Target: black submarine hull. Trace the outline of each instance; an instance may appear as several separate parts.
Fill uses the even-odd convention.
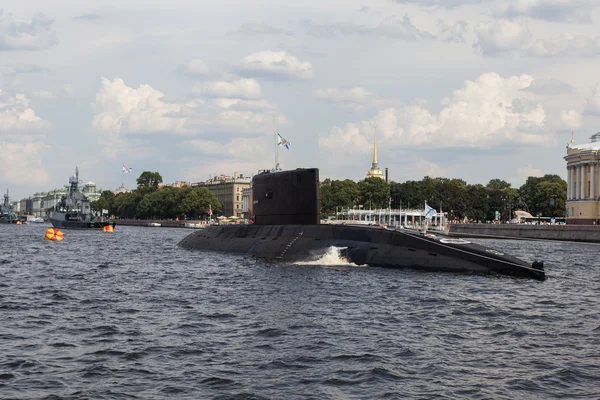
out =
[[[192,233],[180,242],[179,246],[186,249],[220,251],[291,262],[316,260],[333,247],[338,248],[341,255],[353,264],[392,268],[404,268],[434,271],[503,275],[544,280],[545,274],[541,263],[528,264],[524,261],[496,250],[488,248],[460,239],[454,239],[431,235],[374,227],[322,224],[324,225],[235,225],[213,226]]]

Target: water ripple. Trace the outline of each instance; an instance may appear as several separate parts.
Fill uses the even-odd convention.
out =
[[[387,399],[427,399],[600,398],[597,378],[600,374],[600,310],[597,306],[600,272],[596,267],[596,247],[579,244],[514,241],[479,241],[529,261],[545,258],[549,279],[543,282],[497,277],[335,266],[281,264],[248,257],[181,250],[175,245],[189,230],[117,227],[115,234],[67,231],[64,242],[43,242],[45,227],[0,225],[0,312],[0,398],[89,399],[160,399],[170,397],[181,399],[337,399],[360,398]]]

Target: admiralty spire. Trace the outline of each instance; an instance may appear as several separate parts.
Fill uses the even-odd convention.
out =
[[[374,136],[373,158],[372,166],[371,168],[367,173],[367,178],[376,177],[382,179],[384,179],[384,175],[382,171],[378,168],[377,145],[376,140],[376,131],[375,129]]]

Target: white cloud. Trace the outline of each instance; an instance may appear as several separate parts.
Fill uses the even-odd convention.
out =
[[[564,82],[554,78],[549,79],[535,79],[532,84],[528,87],[522,90],[541,95],[552,95],[569,94],[574,92],[574,88],[570,85]]]
[[[99,14],[95,13],[84,13],[80,15],[73,18],[73,20],[86,21],[92,21],[102,19],[102,18]]]
[[[249,36],[268,35],[276,35],[285,34],[293,37],[293,33],[284,31],[284,30],[265,24],[257,23],[244,23],[237,31],[228,33],[231,34],[237,34]]]
[[[25,74],[36,74],[50,71],[47,69],[35,64],[27,64],[25,65],[18,65],[9,68],[7,74],[13,76]]]
[[[256,99],[261,97],[261,88],[258,82],[254,79],[240,79],[231,82],[223,81],[210,82],[205,84],[199,84],[194,87],[194,92],[203,95],[213,97],[248,99]]]
[[[587,99],[584,110],[585,114],[589,115],[600,116],[600,83],[597,83],[593,89],[591,95]]]
[[[469,24],[465,21],[458,21],[451,25],[446,22],[442,20],[438,20],[438,39],[446,42],[455,43],[465,43],[466,41],[465,35],[469,32]]]
[[[582,117],[581,113],[575,110],[571,109],[572,110],[565,110],[561,111],[560,116],[561,121],[566,128],[570,129],[574,129],[579,128],[582,124]]]
[[[532,167],[532,164],[529,164],[525,167],[521,167],[517,168],[517,177],[509,180],[516,186],[519,186],[526,182],[527,178],[532,177],[542,177],[544,174],[541,169]]]
[[[218,154],[219,158],[228,159],[234,159],[239,162],[241,161],[248,162],[256,162],[257,159],[263,159],[271,155],[272,147],[267,146],[267,142],[264,137],[259,138],[237,138],[224,143],[211,140],[197,139],[185,141],[183,144],[187,149],[191,149],[199,154],[212,157]]]
[[[170,136],[175,140],[175,136],[208,136],[225,134],[236,137],[247,135],[252,136],[262,136],[271,134],[274,121],[280,126],[287,124],[285,117],[276,111],[276,107],[260,97],[260,86],[252,79],[243,79],[231,82],[214,82],[198,90],[199,95],[210,96],[206,99],[198,98],[185,102],[166,102],[164,94],[148,85],[142,85],[137,89],[129,87],[120,79],[109,80],[102,77],[102,83],[93,106],[96,113],[91,124],[99,134],[99,140],[108,155],[113,156],[128,149],[135,137],[139,140],[140,134],[162,134]]]
[[[209,67],[203,60],[199,59],[193,59],[182,67],[182,72],[187,75],[192,76],[200,76],[207,75],[210,71]]]
[[[93,119],[92,126],[100,132],[116,134],[127,133],[176,133],[183,134],[190,133],[184,126],[187,119],[167,117],[167,114],[178,113],[183,108],[183,104],[169,103],[163,101],[164,94],[148,85],[141,85],[136,89],[127,86],[122,79],[112,79],[102,78],[101,86],[95,97],[95,101],[92,106],[96,114]]]
[[[29,106],[27,98],[22,94],[10,95],[0,90],[0,174],[5,180],[18,185],[25,183],[36,184],[42,184],[48,182],[48,176],[42,164],[41,151],[46,147],[44,131],[48,129],[49,124],[39,118]]]
[[[520,51],[531,39],[531,34],[528,28],[522,22],[506,20],[496,20],[485,23],[481,23],[476,26],[474,30],[477,37],[473,46],[479,54],[486,56],[500,56],[514,53]]]
[[[42,120],[36,115],[34,110],[29,107],[29,102],[24,94],[16,94],[12,96],[0,90],[0,132],[32,132],[45,130],[49,127],[48,123]]]
[[[31,94],[31,97],[42,100],[55,100],[57,99],[55,95],[51,92],[50,91],[40,90],[41,91],[36,91]]]
[[[300,60],[296,57],[284,51],[276,52],[268,50],[250,54],[241,60],[240,67],[241,72],[250,76],[259,76],[276,80],[281,79],[296,79],[305,80],[313,78],[313,71],[312,66],[309,62]]]
[[[474,81],[467,81],[464,88],[453,92],[452,96],[442,102],[444,106],[439,113],[434,113],[418,104],[382,110],[369,121],[348,124],[343,128],[335,126],[331,129],[329,136],[319,139],[320,147],[331,150],[342,149],[360,154],[369,151],[373,127],[377,127],[378,136],[383,146],[393,150],[397,146],[399,150],[417,146],[426,146],[430,148],[447,148],[458,147],[487,148],[499,145],[526,145],[547,146],[552,143],[552,138],[545,130],[546,113],[542,104],[537,102],[534,95],[524,94],[521,90],[531,85],[533,78],[527,75],[515,76],[504,78],[494,73],[487,73],[480,76]]]
[[[393,2],[400,4],[414,4],[419,6],[430,7],[438,7],[451,9],[465,5],[488,2],[491,0],[393,0]]]
[[[10,14],[5,14],[0,8],[0,50],[45,50],[57,44],[58,40],[54,31],[50,31],[53,21],[41,13],[35,14],[31,20],[17,20]]]
[[[342,35],[352,35],[382,37],[390,39],[404,40],[410,42],[420,40],[432,40],[436,39],[436,35],[430,33],[419,29],[412,22],[408,15],[404,15],[401,19],[395,16],[390,16],[386,18],[377,26],[371,27],[350,22],[335,23],[328,25],[319,25],[307,22],[308,30],[307,34],[321,38],[330,38],[334,37],[336,32]],[[446,26],[442,26],[442,29],[453,29]],[[445,37],[449,37],[449,33],[445,32]],[[458,32],[461,28],[456,28]]]
[[[600,53],[600,37],[593,38],[583,35],[573,35],[568,33],[559,37],[548,39],[536,39],[531,46],[524,51],[524,56],[537,57],[597,57]]]
[[[16,185],[29,184],[38,185],[45,184],[49,181],[49,177],[42,163],[40,153],[46,146],[43,141],[24,143],[11,142],[0,139],[0,157],[1,173],[4,179]]]
[[[359,110],[363,110],[368,106],[381,106],[393,104],[393,101],[381,98],[361,87],[354,87],[352,88],[331,88],[314,90],[313,95],[318,98],[329,103],[343,107]]]
[[[531,18],[549,21],[572,22],[591,22],[590,14],[600,5],[599,0],[512,0],[508,2],[503,2],[502,6],[494,13],[496,16],[509,18],[521,16],[526,16]]]

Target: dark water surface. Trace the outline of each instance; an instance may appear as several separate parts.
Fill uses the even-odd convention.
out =
[[[543,258],[550,278],[544,282],[509,278],[421,272],[345,266],[271,263],[240,256],[181,250],[175,244],[192,231],[180,229],[117,227],[115,233],[66,231],[64,242],[43,241],[46,225],[0,225],[0,398],[78,398],[201,399],[205,398],[304,399],[503,398],[507,399],[600,398],[600,246],[568,243],[515,241],[477,241],[531,261]]]

